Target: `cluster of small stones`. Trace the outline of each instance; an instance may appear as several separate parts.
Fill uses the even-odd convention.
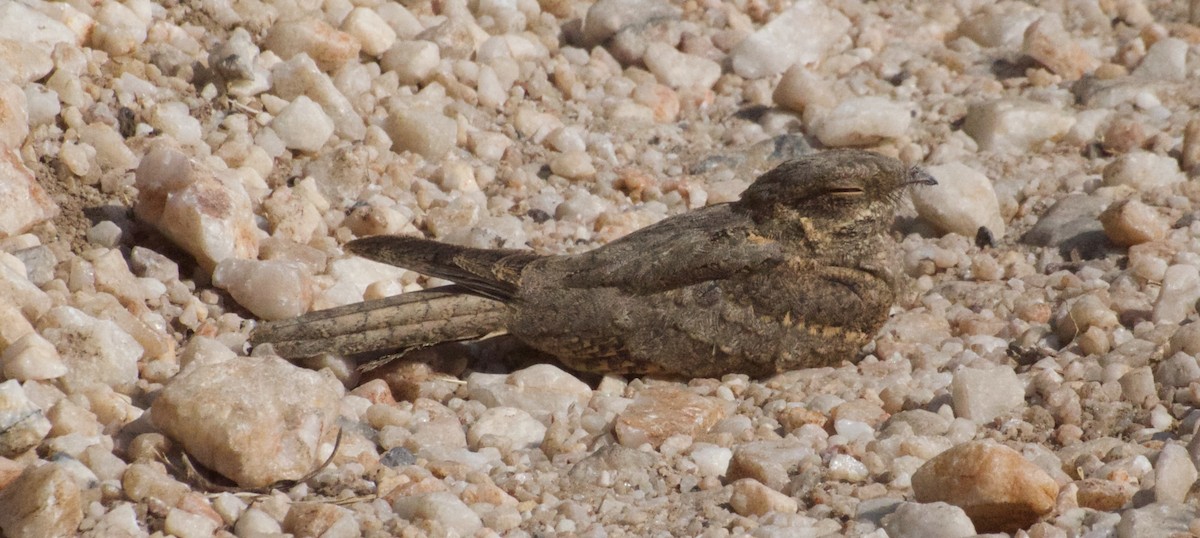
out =
[[[1200,460],[1200,177],[1200,1],[1141,0],[904,2],[715,0],[202,0],[193,2],[27,0],[0,3],[0,530],[6,536],[590,536],[821,536],[920,537],[1007,533],[1037,537],[1200,535],[1196,471]],[[503,370],[501,346],[452,344],[363,375],[338,356],[317,359],[301,367],[271,356],[245,356],[251,319],[274,319],[424,287],[418,274],[343,255],[343,242],[370,234],[420,234],[459,244],[566,252],[585,250],[687,209],[733,200],[759,171],[814,148],[864,146],[928,168],[940,186],[917,190],[896,226],[908,286],[890,321],[859,363],[753,379],[740,375],[685,381],[579,377],[548,364]]]

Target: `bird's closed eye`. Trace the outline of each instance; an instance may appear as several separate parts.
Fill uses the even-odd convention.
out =
[[[846,198],[861,196],[865,193],[864,189],[856,187],[839,187],[831,189],[826,193],[832,196]]]

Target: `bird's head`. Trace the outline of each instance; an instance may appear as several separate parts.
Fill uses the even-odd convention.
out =
[[[846,243],[883,237],[894,220],[896,203],[909,185],[935,185],[936,181],[921,168],[906,166],[899,160],[869,151],[847,149],[825,151],[785,162],[761,176],[746,190],[735,204],[735,209],[747,212],[766,233],[781,241],[799,240],[819,248],[839,247]]]

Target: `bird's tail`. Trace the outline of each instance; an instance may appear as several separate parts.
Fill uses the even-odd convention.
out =
[[[477,339],[504,332],[506,307],[497,301],[465,293],[461,286],[451,285],[313,312],[296,318],[262,323],[251,333],[250,342],[255,346],[269,344],[275,353],[285,358],[300,358],[327,352],[345,355],[373,351],[407,350],[445,342]]]

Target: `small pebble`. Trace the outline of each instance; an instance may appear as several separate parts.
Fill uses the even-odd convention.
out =
[[[318,536],[330,538],[350,538],[361,536],[361,528],[353,513],[348,509],[331,504],[312,502],[301,502],[292,504],[283,523],[283,531],[299,536]]]
[[[633,448],[646,444],[656,447],[672,436],[685,435],[695,437],[708,431],[725,413],[723,407],[713,399],[700,396],[686,390],[663,387],[643,390],[617,418],[614,428],[618,441],[625,446]]]
[[[357,57],[361,48],[359,41],[349,34],[338,30],[318,18],[284,18],[272,25],[263,43],[266,48],[285,60],[302,53],[311,58],[324,71],[331,72]]]
[[[1156,210],[1136,200],[1123,200],[1114,204],[1104,211],[1099,217],[1104,230],[1110,241],[1119,246],[1126,247],[1157,240],[1164,238],[1169,228],[1166,222]]]
[[[341,24],[341,29],[353,37],[360,43],[363,52],[370,55],[377,56],[388,50],[393,45],[397,38],[396,33],[383,18],[370,8],[358,7],[350,11]]]
[[[427,520],[437,522],[447,531],[463,536],[470,536],[482,527],[482,522],[479,516],[473,511],[456,496],[447,492],[435,492],[420,495],[401,497],[394,502],[392,507],[397,516],[410,520]]]
[[[164,531],[180,538],[202,538],[213,534],[219,526],[218,522],[198,514],[194,514],[178,508],[172,508],[168,513],[164,521]]]
[[[1179,168],[1178,162],[1171,158],[1144,151],[1136,151],[1122,155],[1103,168],[1103,181],[1106,186],[1126,185],[1140,192],[1146,193],[1155,192],[1180,182],[1184,181],[1185,177]]]
[[[646,50],[645,59],[648,68],[658,79],[662,83],[674,89],[690,92],[702,92],[711,89],[721,74],[721,69],[718,63],[703,57],[683,53],[673,47],[660,43],[651,43]]]
[[[430,76],[441,60],[438,48],[435,44],[427,41],[397,41],[382,55],[380,64],[382,68],[397,75],[401,85],[414,85],[424,82]]]
[[[98,223],[90,228],[87,233],[87,238],[90,243],[109,248],[114,248],[119,244],[123,233],[119,226],[111,221],[106,220]]]
[[[551,161],[550,166],[552,172],[558,175],[571,180],[584,180],[592,177],[597,173],[589,155],[583,151],[570,151],[557,156]]]
[[[505,375],[474,373],[467,377],[467,389],[472,399],[477,400],[489,407],[514,407],[525,411],[545,424],[553,413],[565,411],[573,405],[586,406],[592,395],[591,387],[566,372],[549,364],[539,364]]]
[[[389,114],[385,128],[392,140],[394,151],[410,151],[430,160],[442,157],[455,146],[457,138],[457,123],[439,112],[425,108],[398,109]]]
[[[1043,16],[1028,27],[1024,34],[1023,52],[1045,66],[1052,72],[1062,76],[1066,80],[1076,80],[1099,67],[1100,62],[1092,56],[1064,30],[1062,21],[1057,14]]]
[[[1007,367],[998,367],[987,370],[964,368],[955,372],[951,388],[952,399],[955,415],[972,420],[978,424],[986,424],[995,418],[1018,408],[1024,403],[1025,388],[1013,371]]]
[[[313,152],[320,150],[332,135],[334,131],[334,125],[332,121],[324,112],[320,106],[306,96],[301,95],[284,108],[271,122],[271,126],[279,136],[287,148],[300,151]]]
[[[1174,37],[1169,37],[1157,41],[1149,48],[1139,64],[1133,71],[1131,75],[1152,80],[1181,81],[1187,77],[1186,57],[1188,53],[1189,45],[1185,40]]]
[[[467,431],[467,441],[471,447],[477,450],[482,446],[491,446],[488,437],[492,436],[505,439],[515,448],[530,448],[539,446],[545,436],[547,428],[528,413],[520,409],[505,407],[494,407],[484,412],[469,427]]]
[[[294,262],[246,260],[232,258],[220,262],[213,273],[213,284],[229,291],[233,299],[263,320],[275,320],[291,318],[307,312],[313,300],[314,292],[312,278],[304,266]]]
[[[1200,269],[1193,265],[1176,264],[1168,267],[1165,272],[1162,282],[1162,290],[1153,306],[1152,319],[1157,323],[1180,323],[1191,313],[1195,311],[1196,300],[1200,300]]]
[[[883,517],[881,526],[890,538],[964,538],[977,535],[974,525],[962,508],[942,502],[923,503],[901,502],[893,512]]]
[[[43,380],[59,378],[67,374],[67,366],[60,357],[55,346],[38,333],[30,332],[6,346],[0,354],[0,364],[5,378],[18,381]]]
[[[807,458],[815,454],[812,448],[805,445],[794,438],[786,438],[781,440],[769,441],[756,441],[739,445],[734,451],[727,475],[731,479],[752,478],[772,489],[779,490],[786,486],[788,476]]]
[[[746,478],[733,482],[732,487],[733,491],[730,503],[736,513],[745,516],[762,516],[773,512],[782,513],[795,513],[799,507],[795,499],[774,490],[751,478]]]
[[[131,391],[138,378],[138,365],[144,351],[143,346],[116,323],[107,319],[99,319],[73,307],[61,306],[51,309],[43,320],[43,334],[47,340],[54,344],[62,361],[68,370],[61,378],[62,383],[71,391],[81,390],[96,384],[105,385],[124,393]]]

